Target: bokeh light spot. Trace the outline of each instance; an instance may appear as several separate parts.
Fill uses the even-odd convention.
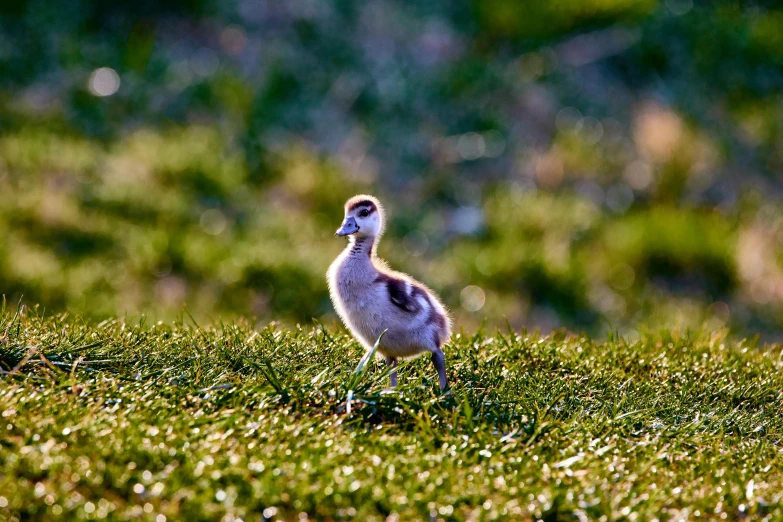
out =
[[[483,156],[486,149],[486,144],[482,135],[474,132],[469,132],[459,137],[457,146],[460,156],[466,160],[474,160]]]
[[[202,46],[194,55],[190,60],[189,63],[192,70],[195,75],[202,78],[206,78],[211,76],[217,72],[220,62],[218,55],[212,50]]]
[[[501,133],[495,130],[491,130],[484,133],[483,137],[485,145],[484,157],[493,158],[499,156],[504,152],[506,144],[505,140]]]
[[[629,164],[625,169],[623,175],[625,179],[633,190],[642,191],[648,189],[653,180],[653,174],[651,166],[647,163],[641,160],[637,160]]]
[[[582,136],[585,142],[592,145],[597,144],[603,136],[604,131],[602,123],[594,117],[588,117],[583,120]]]
[[[480,287],[473,285],[469,285],[463,289],[460,295],[462,307],[469,312],[475,312],[479,310],[484,306],[486,297],[484,291]]]
[[[211,235],[218,235],[224,231],[227,225],[227,219],[221,211],[217,209],[208,209],[201,214],[200,221],[200,225],[204,231]]]
[[[627,290],[632,286],[635,280],[635,271],[630,265],[623,263],[615,267],[611,283],[614,288],[618,290]]]
[[[633,137],[639,151],[644,158],[653,162],[664,163],[672,157],[681,141],[685,131],[685,126],[678,114],[671,110],[654,102],[649,102],[644,104],[638,112],[634,120]]]
[[[689,12],[693,7],[693,0],[666,0],[665,4],[670,13],[676,16],[680,16],[685,14]]]
[[[535,166],[535,177],[540,183],[548,188],[555,188],[562,182],[564,175],[564,166],[563,161],[559,154],[554,151],[551,151],[538,157]]]
[[[480,208],[467,206],[459,207],[454,213],[451,222],[451,228],[457,233],[463,235],[472,235],[478,233],[483,226],[485,220],[483,211]]]
[[[613,211],[619,213],[625,213],[630,207],[634,200],[634,195],[632,190],[626,184],[619,184],[609,188],[606,193],[606,205]]]
[[[88,84],[88,89],[93,95],[101,97],[111,96],[117,92],[121,83],[120,78],[116,71],[108,67],[104,67],[95,70],[90,76]]]
[[[572,107],[567,107],[559,111],[555,119],[555,123],[558,129],[562,132],[577,132],[581,130],[584,122],[581,112],[577,109]]]
[[[709,307],[708,311],[720,322],[725,324],[729,322],[730,316],[730,308],[728,304],[724,302],[720,301],[716,301]]]
[[[222,30],[219,38],[221,47],[225,52],[231,55],[239,55],[244,49],[247,43],[247,36],[241,27],[235,26],[230,26]]]

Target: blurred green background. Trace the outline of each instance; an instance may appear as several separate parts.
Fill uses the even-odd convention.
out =
[[[595,333],[651,327],[728,326],[736,333],[778,338],[783,321],[783,214],[781,208],[783,153],[783,7],[772,1],[627,0],[323,1],[184,0],[117,2],[24,0],[0,3],[0,293],[57,312],[68,310],[96,318],[129,314],[169,320],[186,308],[199,320],[246,317],[254,321],[334,322],[323,273],[345,242],[334,237],[346,198],[365,191],[382,198],[391,218],[380,254],[440,292],[460,327],[482,323],[545,329],[563,327]]]

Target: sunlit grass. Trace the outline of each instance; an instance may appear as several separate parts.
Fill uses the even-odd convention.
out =
[[[389,392],[386,366],[378,359],[356,368],[365,351],[345,333],[321,328],[255,330],[245,323],[196,326],[191,320],[170,324],[115,320],[91,324],[74,317],[41,317],[29,310],[21,317],[8,310],[0,317],[2,447],[0,454],[0,513],[4,519],[37,520],[78,519],[215,520],[225,516],[244,519],[353,518],[364,520],[460,519],[608,518],[759,517],[783,517],[783,454],[779,449],[783,427],[783,354],[779,346],[760,347],[716,333],[679,332],[644,335],[639,341],[496,332],[456,335],[446,349],[451,390],[442,396],[429,360],[417,359],[400,367],[400,388]]]

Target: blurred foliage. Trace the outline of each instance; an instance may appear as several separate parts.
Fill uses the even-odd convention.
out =
[[[196,317],[241,316],[296,321],[333,320],[323,273],[343,244],[331,236],[341,218],[343,200],[358,192],[373,192],[387,204],[391,220],[380,254],[441,292],[461,326],[488,321],[549,329],[563,326],[591,331],[636,328],[646,324],[712,325],[776,335],[783,323],[783,219],[778,172],[783,168],[783,10],[773,2],[606,0],[541,2],[511,1],[405,3],[297,0],[274,2],[184,0],[119,4],[28,0],[0,6],[0,293],[58,310],[71,310],[98,317],[127,313],[167,319],[187,307]]]

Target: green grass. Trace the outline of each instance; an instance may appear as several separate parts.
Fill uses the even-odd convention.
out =
[[[66,520],[89,519],[196,520],[325,519],[383,520],[396,513],[398,519],[608,519],[755,518],[783,519],[783,350],[706,333],[649,334],[636,341],[505,332],[456,335],[446,349],[451,391],[441,396],[432,364],[424,357],[401,365],[399,389],[389,392],[384,365],[378,359],[358,370],[364,350],[344,332],[313,328],[255,330],[243,323],[208,326],[186,321],[171,324],[117,319],[91,324],[70,316],[44,317],[32,309],[21,315],[7,310],[0,315],[0,362],[4,370],[0,393],[0,518],[7,520]]]

